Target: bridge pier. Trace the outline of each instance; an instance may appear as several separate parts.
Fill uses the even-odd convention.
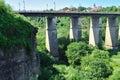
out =
[[[71,17],[70,22],[70,34],[69,38],[70,36],[70,41],[78,41],[80,38],[81,40],[82,32],[80,18],[78,17]]]
[[[94,18],[92,15],[90,22],[90,26],[89,39],[89,44],[94,45],[92,46],[97,46],[95,45],[100,46],[101,46],[102,42],[102,33],[101,28],[102,30],[101,26],[102,28],[102,22],[100,17],[98,17],[94,16]]]
[[[47,49],[50,53],[55,59],[56,60],[58,60],[58,55],[59,57],[58,50],[58,43],[57,36],[56,23],[55,17],[47,17],[46,22],[46,47]]]
[[[118,47],[118,17],[111,17],[113,16],[107,18],[106,30],[105,43],[105,47],[111,49],[117,49]]]

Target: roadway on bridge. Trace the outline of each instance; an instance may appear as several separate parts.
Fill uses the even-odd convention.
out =
[[[25,12],[21,11],[23,12],[18,12],[18,13],[23,15],[26,16],[32,16],[45,17],[52,17],[56,16],[61,17],[65,16],[70,17],[74,17],[87,16],[93,16],[97,17],[98,15],[98,17],[105,16],[107,17],[112,16],[110,17],[114,16],[117,17],[115,16],[120,16],[120,13],[113,13],[109,12],[111,13],[106,12],[108,13],[98,12],[31,12],[23,11]]]

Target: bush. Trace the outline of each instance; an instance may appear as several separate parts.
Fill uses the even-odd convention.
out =
[[[46,67],[54,64],[54,60],[53,57],[46,53],[39,53],[40,55],[40,60],[41,62],[40,63],[41,67]]]
[[[82,79],[86,79],[95,80],[100,80],[106,78],[112,73],[110,65],[108,65],[104,62],[102,60],[94,59],[95,60],[91,60],[88,64],[84,65],[82,64],[81,67],[81,75]],[[83,62],[81,63],[86,63],[87,62]]]
[[[33,33],[34,29],[35,29],[29,22],[25,17],[19,15],[12,11],[10,7],[5,5],[4,2],[0,1],[0,48],[5,51],[6,50],[7,50],[12,47],[19,46],[23,46],[27,48],[28,49],[30,49],[27,51],[32,51],[32,45],[33,41],[32,41],[33,39],[32,38],[34,34]]]
[[[64,76],[64,80],[80,80],[79,74],[78,70],[72,67],[72,66],[58,65],[54,65],[54,69],[55,67],[58,72],[59,70],[59,75],[60,73],[63,78]],[[59,80],[61,80],[60,78]]]
[[[61,63],[65,62],[63,63],[68,63],[67,60],[65,53],[65,52],[67,48],[67,46],[70,42],[68,38],[62,37],[58,39],[59,49],[59,60],[63,62]]]
[[[63,75],[59,74],[55,75],[52,75],[49,80],[66,80],[64,76],[63,78]]]
[[[120,72],[120,52],[118,52],[117,55],[113,55],[111,58],[111,62],[110,62],[114,70],[113,73],[109,78],[109,80],[120,80],[120,74],[119,76]]]
[[[100,50],[94,50],[92,54],[92,55],[84,57],[82,60],[81,65],[81,78],[84,80],[88,79],[89,80],[89,79],[92,80],[105,80],[103,79],[110,77],[108,76],[112,74],[112,68],[108,62],[109,60],[108,52]]]
[[[69,44],[67,48],[66,55],[68,59],[68,62],[72,65],[80,65],[80,62],[82,57],[87,55],[91,53],[92,51],[93,49],[94,51],[94,47],[83,42],[74,42],[70,44]]]
[[[41,77],[39,77],[39,80],[49,80],[55,76],[57,73],[58,75],[58,71],[51,65],[50,65],[46,67],[41,67]]]
[[[48,80],[53,74],[56,70],[51,66],[54,64],[54,60],[53,60],[52,56],[48,55],[50,54],[44,53],[39,53],[40,55],[40,62],[41,60],[40,64],[41,68],[40,67],[41,72],[41,76],[38,78],[41,80]]]
[[[120,69],[117,69],[113,71],[113,73],[109,78],[109,80],[120,80]]]
[[[113,55],[111,58],[111,62],[110,62],[114,70],[115,69],[119,69],[120,67],[120,52],[118,52],[117,55]]]
[[[109,52],[107,51],[95,49],[92,53],[92,57],[98,59],[100,59],[106,62],[109,62],[110,58],[109,56]]]

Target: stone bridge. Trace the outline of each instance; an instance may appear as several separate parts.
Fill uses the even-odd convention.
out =
[[[46,17],[46,46],[47,50],[51,53],[51,55],[57,59],[59,54],[58,53],[58,42],[57,38],[56,23],[55,17],[64,17],[64,16],[72,18],[70,20],[70,39],[73,40],[78,41],[76,40],[81,39],[82,33],[82,28],[80,20],[80,17],[84,17],[89,16],[91,17],[90,23],[89,40],[89,44],[92,44],[94,46],[98,46],[102,44],[102,22],[101,17],[107,17],[106,29],[105,42],[105,47],[108,48],[113,49],[117,49],[118,47],[118,29],[119,31],[118,22],[118,16],[120,16],[120,13],[97,13],[99,12],[93,13],[94,12],[90,13],[68,13],[52,12],[18,12],[21,14],[25,16],[40,17]]]

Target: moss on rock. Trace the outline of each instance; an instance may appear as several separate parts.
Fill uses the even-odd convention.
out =
[[[23,46],[30,50],[32,50],[32,37],[34,33],[33,30],[35,29],[29,22],[26,18],[12,11],[10,7],[5,5],[6,4],[2,1],[0,1],[0,48],[5,51],[6,50],[12,47],[17,46]]]

